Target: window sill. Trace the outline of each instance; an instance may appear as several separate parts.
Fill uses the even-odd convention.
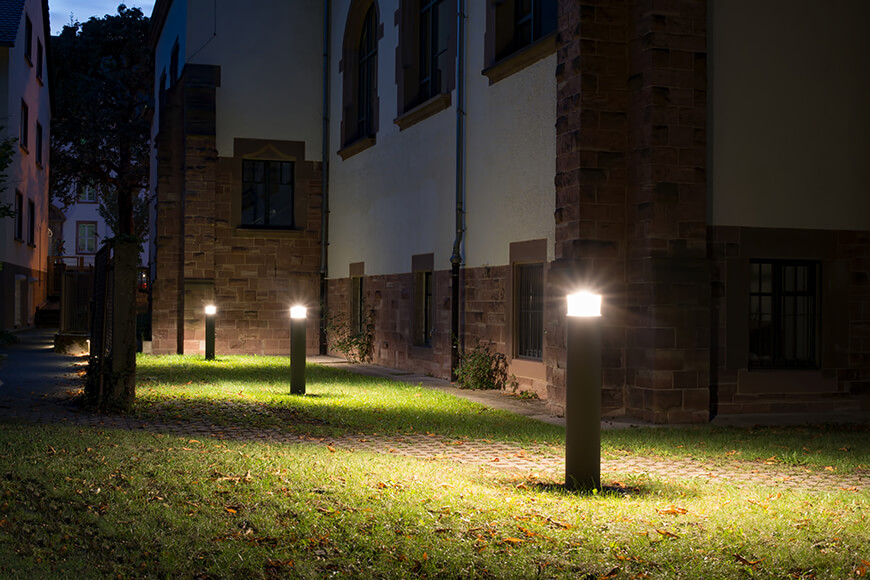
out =
[[[398,126],[400,130],[404,130],[428,118],[449,107],[451,103],[450,93],[442,93],[404,113],[395,119],[394,123]]]
[[[541,359],[521,358],[517,357],[510,360],[510,372],[519,377],[546,380],[546,367]]]
[[[350,143],[338,151],[337,154],[344,160],[345,160],[363,151],[372,147],[376,144],[376,136],[369,136],[360,138]]]
[[[554,32],[503,58],[491,66],[483,70],[482,74],[488,77],[491,85],[520,71],[556,52],[557,48],[556,41],[556,33]]]
[[[238,225],[234,231],[234,237],[245,238],[300,238],[304,236],[304,230],[298,229],[261,228]]]

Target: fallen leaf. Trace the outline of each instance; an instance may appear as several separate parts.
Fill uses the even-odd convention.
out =
[[[678,539],[679,537],[678,535],[673,533],[666,530],[658,529],[656,529],[656,532],[665,537],[674,539]]]
[[[832,466],[826,466],[824,469],[827,471],[833,471],[836,469]]]
[[[336,451],[336,450],[333,446],[329,445],[326,445],[327,449],[332,453],[335,453]]]
[[[503,539],[503,543],[518,544],[523,542],[525,540],[518,538],[513,537],[510,537]]]
[[[688,510],[674,505],[671,505],[663,509],[658,509],[656,510],[658,513],[663,515],[668,514],[675,515],[688,513]]]
[[[225,510],[229,513],[233,514],[237,513],[237,510],[229,507],[225,507]]]
[[[743,557],[739,554],[734,554],[735,558],[737,562],[741,563],[741,564],[753,567],[760,563],[763,559],[755,560],[749,560]]]

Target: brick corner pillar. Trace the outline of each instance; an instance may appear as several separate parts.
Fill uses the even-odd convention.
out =
[[[658,8],[659,4],[632,0],[629,36],[629,191],[627,213],[630,233],[626,292],[628,309],[634,322],[627,329],[626,359],[629,379],[626,390],[627,414],[658,423],[708,422],[710,410],[709,375],[710,369],[711,287],[706,235],[707,227],[706,154],[707,139],[706,0],[675,0]]]
[[[628,1],[620,0],[598,4],[561,0],[558,9],[557,97],[556,198],[554,211],[555,233],[555,258],[548,276],[548,301],[552,306],[547,317],[545,352],[548,376],[548,405],[551,412],[561,415],[564,411],[566,367],[566,315],[565,296],[584,288],[592,289],[604,296],[602,414],[622,413],[625,407],[624,396],[625,373],[624,362],[624,292],[626,251],[626,214],[628,137],[627,30],[629,19]]]
[[[615,0],[608,3],[561,0],[559,4],[555,227],[555,261],[551,267],[550,301],[564,300],[564,294],[580,285],[592,286],[604,295],[602,413],[625,413],[657,423],[702,422],[709,420],[710,314],[710,276],[706,248],[706,149],[707,143],[706,0],[673,0],[664,4],[640,0]],[[553,308],[546,322],[549,410],[559,413],[565,400],[565,308]]]
[[[215,129],[216,122],[215,105],[216,88],[220,85],[220,68],[216,66],[187,64],[176,84],[168,90],[159,115],[160,126],[155,143],[157,154],[156,276],[152,290],[152,323],[153,353],[158,354],[184,353],[186,335],[190,324],[190,312],[185,311],[186,278],[194,278],[200,281],[214,276],[213,252],[214,234],[214,177],[216,160]]]

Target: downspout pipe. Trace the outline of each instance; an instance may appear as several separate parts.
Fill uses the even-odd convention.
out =
[[[322,142],[321,181],[322,193],[321,216],[321,240],[320,289],[319,351],[322,356],[327,353],[326,319],[327,315],[327,303],[328,237],[329,189],[329,135],[330,121],[329,112],[330,80],[329,76],[330,66],[330,28],[331,4],[330,0],[324,0],[322,18],[323,22],[322,105]]]
[[[463,262],[462,249],[465,226],[466,162],[466,69],[465,63],[466,43],[465,33],[466,15],[466,0],[457,0],[457,73],[456,138],[455,235],[451,259],[451,380],[456,381],[456,371],[459,364],[460,332],[460,269]]]

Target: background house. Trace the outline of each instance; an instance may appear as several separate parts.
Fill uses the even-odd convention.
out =
[[[219,2],[212,29],[199,33],[202,42],[176,41],[194,20],[208,29],[210,7],[165,2],[155,7],[156,78],[172,79],[172,53],[184,54],[179,70],[200,72],[181,117],[167,117],[159,126],[155,184],[182,213],[158,214],[157,259],[155,290],[164,282],[174,299],[161,316],[170,348],[197,350],[197,310],[214,287],[230,304],[249,297],[222,336],[239,351],[258,352],[275,328],[262,320],[259,304],[280,313],[270,294],[250,293],[251,284],[281,285],[310,276],[306,292],[317,292],[315,250],[326,250],[322,302],[357,332],[372,322],[374,363],[449,378],[457,343],[467,349],[483,341],[505,355],[521,386],[546,398],[553,413],[562,413],[565,395],[565,294],[582,285],[604,294],[604,410],[660,422],[704,422],[714,414],[870,410],[870,201],[867,188],[867,100],[870,84],[862,73],[870,59],[860,26],[870,7],[859,0],[838,0],[820,7],[806,0],[791,4],[787,14],[778,2],[680,0],[662,5],[630,0],[591,5],[559,0],[465,2],[467,18],[456,19],[458,1],[336,0],[321,20],[322,3],[306,3],[308,20],[291,20],[303,36],[272,34],[269,27],[244,26],[223,36],[219,24],[235,14]],[[199,161],[174,170],[159,156],[170,133],[186,139],[188,159],[210,159],[215,141],[220,168],[235,132],[289,139],[305,132],[287,124],[301,115],[325,128],[323,159],[328,216],[325,245],[311,232],[307,246],[263,239],[248,246],[236,209],[253,179],[224,179]],[[273,73],[287,65],[294,74],[223,75],[241,55],[251,65],[249,36],[261,40]],[[294,78],[298,90],[266,109],[244,101],[272,93],[277,78]],[[282,159],[280,148],[240,149],[237,140],[232,155],[236,172],[254,149],[271,162]],[[281,244],[291,267],[274,275],[270,247]],[[235,122],[257,111],[270,118],[270,127]],[[176,6],[186,6],[187,24],[168,26]],[[276,52],[271,43],[289,36],[303,45]],[[328,82],[325,115],[315,100],[325,77]],[[227,210],[211,215],[199,202],[202,196]],[[210,52],[212,69],[197,67],[214,44],[227,50]],[[328,67],[315,64],[325,38]],[[259,17],[254,9],[239,19]]]
[[[247,4],[224,0],[208,3],[180,0],[157,1],[152,15],[156,111],[153,124],[152,188],[157,209],[151,238],[156,266],[153,287],[153,352],[195,352],[204,349],[204,305],[214,302],[218,309],[216,349],[220,352],[289,354],[289,307],[301,301],[318,317],[321,261],[321,7],[319,2],[275,2],[256,10]],[[317,351],[317,325],[311,325],[309,350]]]
[[[47,55],[46,50],[49,29],[47,0],[10,0],[0,4],[0,128],[0,138],[17,138],[12,163],[6,171],[7,178],[4,191],[0,192],[0,204],[9,204],[15,211],[15,217],[0,219],[0,296],[0,329],[22,328],[33,324],[36,309],[45,300],[47,289],[47,268],[49,256],[48,223],[48,152],[50,121],[50,103]]]

